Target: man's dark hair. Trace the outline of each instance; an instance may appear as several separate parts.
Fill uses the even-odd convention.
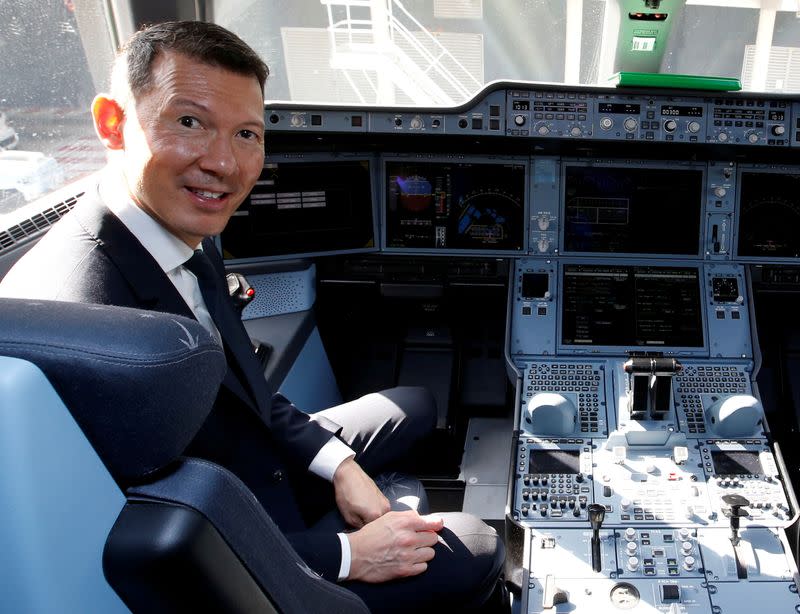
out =
[[[134,98],[148,90],[152,83],[152,64],[162,51],[174,51],[206,64],[223,68],[242,75],[251,75],[257,78],[263,92],[269,69],[253,49],[235,34],[216,24],[198,21],[169,21],[148,26],[138,32],[123,45],[117,60],[111,86],[119,87],[123,85],[120,81],[123,77]]]

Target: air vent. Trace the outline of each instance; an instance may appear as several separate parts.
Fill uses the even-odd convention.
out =
[[[73,208],[79,199],[85,193],[81,192],[75,196],[69,198],[31,217],[16,224],[5,230],[0,231],[0,254],[16,244],[35,237],[45,232],[56,222]]]
[[[792,92],[800,89],[800,47],[787,47],[773,46],[770,50],[764,91],[773,92]],[[748,90],[752,88],[755,53],[755,45],[746,45],[742,73],[742,81],[743,89]]]
[[[482,0],[434,0],[434,17],[439,18],[464,19],[483,19],[483,4]]]

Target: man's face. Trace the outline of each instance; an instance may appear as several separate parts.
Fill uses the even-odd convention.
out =
[[[258,81],[254,76],[242,75],[202,63],[176,52],[162,52],[153,63],[151,87],[126,107],[122,131],[124,142],[121,160],[130,195],[137,204],[177,237],[193,248],[205,237],[220,233],[257,180],[263,166],[264,146],[263,98]]]

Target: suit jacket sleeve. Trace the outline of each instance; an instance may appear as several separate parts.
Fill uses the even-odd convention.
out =
[[[341,561],[341,545],[338,535],[334,532],[302,531],[302,532],[286,534],[288,540],[299,555],[312,569],[326,579],[332,582],[337,582]]]
[[[334,422],[324,417],[305,413],[296,408],[287,398],[279,393],[272,395],[272,404],[270,420],[270,428],[275,435],[275,439],[283,449],[286,455],[302,468],[307,469],[318,452],[330,439],[341,431],[342,427]]]

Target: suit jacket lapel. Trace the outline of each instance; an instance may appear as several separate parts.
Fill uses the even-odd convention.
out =
[[[120,220],[106,206],[96,192],[87,193],[73,212],[87,232],[95,238],[129,284],[137,298],[139,304],[130,306],[151,310],[177,314],[195,319],[194,315],[180,294],[152,256]],[[229,366],[222,384],[243,401],[263,418],[261,409],[249,391],[246,383],[241,382]]]

